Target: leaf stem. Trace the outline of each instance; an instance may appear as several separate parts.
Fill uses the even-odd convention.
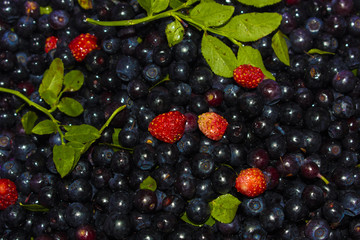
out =
[[[43,107],[36,103],[35,103],[29,99],[24,95],[18,91],[1,87],[0,86],[0,91],[3,92],[12,94],[20,98],[24,101],[30,106],[33,107],[42,112],[46,115],[53,121],[56,126],[57,130],[58,131],[61,138],[61,141],[63,145],[64,143],[64,136],[60,128],[59,121],[55,119],[49,111],[49,110]]]
[[[121,106],[115,110],[107,120],[104,125],[103,125],[99,131],[100,136],[101,135],[103,131],[104,131],[106,127],[108,127],[113,118],[121,111],[127,106],[125,105],[123,105]]]

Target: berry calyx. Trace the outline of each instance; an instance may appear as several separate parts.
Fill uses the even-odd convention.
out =
[[[211,139],[216,141],[220,140],[223,136],[225,132],[228,125],[228,124],[227,120],[220,115],[214,112],[207,112],[198,116],[198,126],[201,132],[207,137]]]
[[[0,210],[4,210],[5,209],[9,206],[15,204],[18,198],[18,195],[15,183],[8,179],[0,179]]]
[[[242,87],[251,89],[256,88],[259,84],[264,78],[265,76],[260,68],[252,66],[253,65],[248,64],[244,64],[239,66],[233,71],[233,77],[236,82]]]
[[[98,45],[97,44],[97,37],[88,33],[84,34],[81,34],[72,40],[68,45],[75,59],[79,62],[83,61],[88,54],[92,51],[96,49],[100,49]]]
[[[261,170],[257,168],[249,168],[247,169],[241,170],[236,180],[235,186],[238,192],[248,197],[255,197],[263,193],[266,189],[266,181],[265,176]]]
[[[181,139],[183,135],[185,130],[186,118],[183,114],[178,111],[172,111],[163,113],[155,117],[150,123],[148,127],[149,132],[156,138],[161,141],[168,143],[174,143]]]

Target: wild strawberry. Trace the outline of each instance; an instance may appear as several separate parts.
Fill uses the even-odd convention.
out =
[[[186,118],[183,114],[178,111],[169,111],[171,112],[164,113],[157,116],[150,122],[148,129],[151,134],[156,138],[164,142],[169,143],[174,143],[181,139],[184,133],[185,129]]]
[[[0,210],[4,210],[5,209],[9,206],[15,203],[16,203],[17,199],[18,199],[18,195],[15,183],[8,179],[0,179]]]
[[[243,64],[245,65],[241,65],[234,70],[233,73],[234,80],[242,87],[252,89],[257,87],[260,82],[264,79],[264,75],[261,69],[248,64]]]
[[[81,34],[72,40],[68,45],[76,61],[80,62],[84,60],[87,54],[96,49],[99,49],[99,46],[97,44],[97,37],[88,33],[84,34]]]
[[[236,182],[235,186],[238,192],[248,197],[255,197],[263,193],[266,189],[266,181],[265,176],[261,170],[257,168],[250,168],[242,170],[241,170],[236,180]]]
[[[55,49],[56,49],[57,45],[58,38],[54,36],[51,36],[47,38],[45,42],[45,51],[47,54],[50,50]]]
[[[207,112],[198,116],[198,126],[201,132],[207,137],[213,140],[217,141],[221,139],[225,132],[228,125],[228,124],[227,120],[220,115],[214,112]]]

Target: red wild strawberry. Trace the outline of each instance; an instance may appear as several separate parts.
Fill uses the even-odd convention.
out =
[[[45,42],[45,51],[47,54],[50,50],[55,49],[56,49],[57,45],[58,38],[54,36],[51,36],[47,38]]]
[[[151,134],[156,138],[164,142],[169,143],[174,143],[181,139],[184,133],[185,129],[186,118],[183,114],[178,111],[172,111],[160,114],[153,119],[150,123],[148,129]]]
[[[252,89],[257,87],[260,82],[264,79],[264,75],[261,69],[248,64],[243,64],[245,65],[241,65],[234,70],[233,73],[234,80],[242,87]]]
[[[261,170],[257,168],[250,168],[242,170],[241,170],[236,180],[236,184],[235,186],[238,192],[248,197],[255,197],[263,193],[266,189],[266,181],[265,176]]]
[[[97,37],[88,33],[84,34],[81,34],[72,40],[68,45],[76,61],[80,62],[84,60],[87,54],[96,49],[99,49],[99,46],[97,44]]]
[[[17,199],[18,199],[18,195],[15,183],[8,179],[0,179],[0,210],[4,210],[5,209],[9,206],[15,203],[16,203]]]
[[[207,137],[211,139],[216,141],[220,140],[223,136],[225,132],[228,125],[228,123],[225,118],[224,118],[220,115],[214,112],[207,112],[198,116],[198,126],[201,132]]]

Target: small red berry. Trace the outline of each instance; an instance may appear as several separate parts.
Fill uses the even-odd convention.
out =
[[[58,38],[54,36],[51,36],[47,38],[45,42],[45,51],[47,54],[50,50],[55,49],[56,49],[57,45]]]
[[[150,123],[148,129],[151,134],[156,138],[161,141],[168,143],[174,143],[181,139],[183,135],[185,130],[186,118],[183,114],[178,111],[172,111],[163,113],[155,117]]]
[[[84,60],[87,54],[96,49],[100,49],[98,45],[97,44],[97,37],[88,33],[84,34],[81,34],[72,40],[68,45],[76,61],[80,62]]]
[[[263,80],[265,76],[260,68],[247,64],[243,64],[245,65],[241,65],[234,70],[233,73],[234,80],[242,87],[252,89],[257,87],[259,83]]]
[[[228,123],[225,118],[224,118],[220,115],[214,112],[207,112],[198,116],[198,126],[201,132],[207,137],[211,139],[216,141],[220,140],[223,136],[225,132],[228,125]]]
[[[5,209],[9,206],[15,204],[18,198],[18,195],[15,183],[8,179],[0,179],[0,210],[4,210]]]
[[[263,193],[266,189],[266,181],[265,176],[261,170],[257,168],[250,168],[242,170],[241,170],[236,180],[236,182],[235,186],[238,192],[248,197],[255,197]]]

